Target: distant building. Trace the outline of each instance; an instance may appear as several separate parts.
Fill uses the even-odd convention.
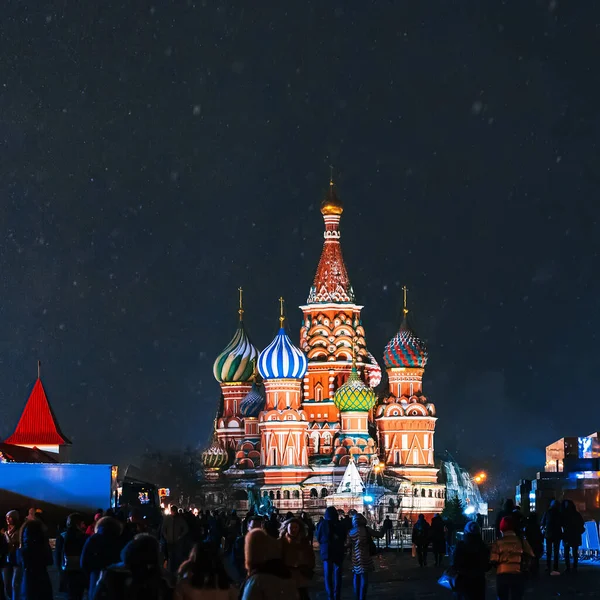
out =
[[[70,452],[71,442],[62,432],[45,392],[40,376],[40,363],[38,363],[38,377],[14,431],[3,443],[7,445],[37,450],[46,455],[57,462],[68,462]],[[11,453],[22,457],[22,453],[16,453]],[[9,451],[5,448],[5,453],[11,455]],[[35,453],[29,455],[35,458]],[[44,460],[36,462],[50,462]]]
[[[525,512],[534,512],[543,513],[553,499],[571,499],[586,519],[600,520],[600,445],[598,431],[587,436],[562,438],[546,447],[546,459],[543,471],[539,472],[534,480],[523,480],[516,486],[516,501]]]

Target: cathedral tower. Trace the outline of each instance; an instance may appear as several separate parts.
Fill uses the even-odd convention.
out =
[[[384,353],[384,361],[389,381],[389,393],[377,410],[376,419],[379,438],[380,455],[387,468],[411,480],[432,483],[437,482],[437,470],[434,466],[434,433],[436,420],[435,407],[422,393],[422,379],[428,356],[425,344],[414,332],[410,326],[406,301],[406,288],[404,288],[404,299],[403,320],[398,332],[387,344]]]
[[[254,364],[258,356],[258,351],[251,342],[244,327],[243,316],[242,288],[239,288],[239,322],[238,327],[232,339],[215,361],[213,368],[213,373],[220,385],[222,394],[222,411],[218,418],[217,425],[217,436],[222,446],[232,453],[236,450],[238,442],[245,436],[240,411],[242,401],[251,390],[254,374]]]
[[[293,345],[284,328],[283,298],[280,298],[280,328],[274,339],[260,354],[258,361],[258,370],[264,381],[266,396],[265,409],[259,414],[258,427],[260,434],[260,460],[266,484],[298,483],[308,474],[308,458],[306,441],[308,424],[304,412],[301,408],[301,393],[302,381],[307,369],[307,360],[302,351]]]
[[[353,340],[356,347],[357,368],[365,368],[370,385],[378,385],[381,375],[379,367],[366,348],[365,334],[361,320],[361,306],[355,303],[355,295],[348,276],[341,249],[339,227],[343,206],[337,195],[333,180],[331,179],[327,194],[320,205],[325,227],[323,249],[306,305],[300,307],[303,312],[303,324],[300,335],[300,345],[308,357],[308,369],[304,379],[303,406],[310,424],[310,454],[327,454],[331,453],[332,431],[341,417],[333,401],[334,393],[349,377],[352,367]]]

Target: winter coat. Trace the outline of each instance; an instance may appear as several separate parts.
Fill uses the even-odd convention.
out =
[[[544,530],[545,538],[552,541],[558,541],[562,539],[562,516],[557,502],[553,501],[549,509],[544,515],[542,519],[541,525]]]
[[[173,596],[173,600],[237,600],[239,593],[237,589],[233,587],[226,589],[204,588],[194,588],[188,581],[183,580],[176,585]]]
[[[335,564],[341,565],[343,561],[344,557],[346,537],[346,530],[344,524],[340,522],[337,510],[333,507],[328,507],[325,512],[324,519],[319,522],[316,531],[316,535],[319,546],[320,556],[323,561],[329,561]]]
[[[71,568],[76,566],[77,568],[72,570],[79,570],[83,548],[87,541],[87,536],[78,528],[73,526],[58,536],[56,540],[55,555],[55,564],[58,570],[67,570],[65,567]],[[77,564],[73,565],[74,561]]]
[[[491,562],[497,565],[497,575],[508,574],[520,574],[522,559],[524,552],[534,558],[534,553],[527,541],[518,537],[514,531],[506,531],[501,539],[497,540],[492,546],[491,553]]]
[[[412,543],[418,546],[428,546],[430,539],[430,526],[425,519],[418,519],[413,528],[412,537]]]
[[[585,531],[585,526],[584,519],[574,506],[566,509],[563,513],[563,517],[562,521],[563,525],[563,537],[564,543],[577,549],[582,543],[582,535]]]
[[[53,594],[51,582],[47,569],[52,563],[52,552],[41,524],[35,523],[35,525],[25,527],[22,532],[21,546],[18,550],[17,555],[18,562],[23,570],[22,575],[20,600],[53,600]]]
[[[9,529],[4,533],[4,537],[6,542],[6,556],[5,561],[2,562],[2,565],[17,566],[17,550],[19,546],[19,527],[14,527],[13,529]]]
[[[314,575],[315,561],[315,557],[313,549],[308,540],[302,532],[295,539],[286,534],[281,539],[282,554],[283,562],[290,571],[292,578],[298,588],[305,588],[309,586]]]
[[[495,523],[496,535],[499,538],[501,535],[500,527],[500,523],[503,518],[507,516],[512,516],[515,509],[515,505],[513,499],[507,499],[504,504],[503,509],[498,512]]]
[[[374,571],[374,563],[370,551],[370,543],[373,537],[381,537],[378,533],[366,526],[366,520],[360,514],[353,518],[354,527],[350,531],[348,535],[352,565],[352,571],[356,574],[362,574]]]
[[[541,558],[544,551],[544,542],[540,527],[534,514],[534,518],[530,515],[524,527],[524,537],[528,542],[537,558]]]
[[[110,567],[103,572],[97,584],[93,600],[173,600],[173,591],[159,571],[146,574],[143,578],[135,577],[130,569],[123,562]]]
[[[162,528],[162,536],[167,544],[168,545],[173,545],[180,541],[188,532],[188,526],[183,516],[184,515],[168,515],[164,517]]]
[[[95,534],[87,540],[83,548],[81,558],[81,567],[88,575],[90,580],[89,587],[89,596],[94,599],[94,593],[99,578],[102,571],[110,566],[119,562],[122,545],[121,533],[119,523],[110,517],[105,517],[98,522]]]
[[[446,543],[445,526],[442,517],[438,515],[432,518],[430,529],[430,537],[432,544],[432,552],[441,554],[446,552]]]
[[[297,587],[289,572],[280,560],[273,560],[263,564],[258,568],[252,570],[240,593],[241,600],[299,600]]]
[[[462,592],[466,598],[474,597],[478,597],[477,592],[483,588],[485,591],[485,573],[490,567],[490,553],[488,548],[479,534],[465,534],[463,539],[457,542],[451,559],[451,563],[458,573],[457,583],[458,591]]]

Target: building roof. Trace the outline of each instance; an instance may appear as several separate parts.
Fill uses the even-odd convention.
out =
[[[40,378],[38,377],[14,432],[5,440],[5,444],[35,446],[54,446],[71,445],[70,441],[62,432],[48,400]]]
[[[58,462],[57,459],[42,451],[37,448],[30,448],[13,445],[5,443],[0,443],[0,463],[5,462],[28,463],[54,463]]]

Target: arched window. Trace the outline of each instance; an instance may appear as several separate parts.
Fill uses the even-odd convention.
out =
[[[322,488],[321,491],[321,495],[320,493],[321,498],[326,498],[328,494],[328,490],[326,488]]]
[[[315,400],[319,402],[320,401],[322,401],[323,396],[323,392],[322,387],[320,383],[317,383],[315,387]]]
[[[415,487],[414,491],[414,495],[415,497],[418,496],[418,491]]]
[[[315,499],[318,498],[318,491],[314,488],[313,487],[310,491],[310,497],[311,499]]]
[[[281,493],[279,490],[276,492],[276,496],[277,500],[280,500],[281,498]]]
[[[275,496],[273,491],[270,491],[269,494],[270,499],[273,500],[275,499]]]
[[[429,491],[429,498],[432,498],[433,497],[433,493],[431,489]]]
[[[421,497],[425,497],[426,495],[425,489],[422,489],[421,492]]]
[[[293,493],[293,498],[296,499],[300,499],[300,494],[299,490],[294,490]]]
[[[290,498],[290,494],[289,490],[284,490],[284,496],[283,496],[285,500],[289,500]]]
[[[395,503],[393,498],[390,498],[389,501],[389,506],[390,510],[393,510],[395,507]]]

